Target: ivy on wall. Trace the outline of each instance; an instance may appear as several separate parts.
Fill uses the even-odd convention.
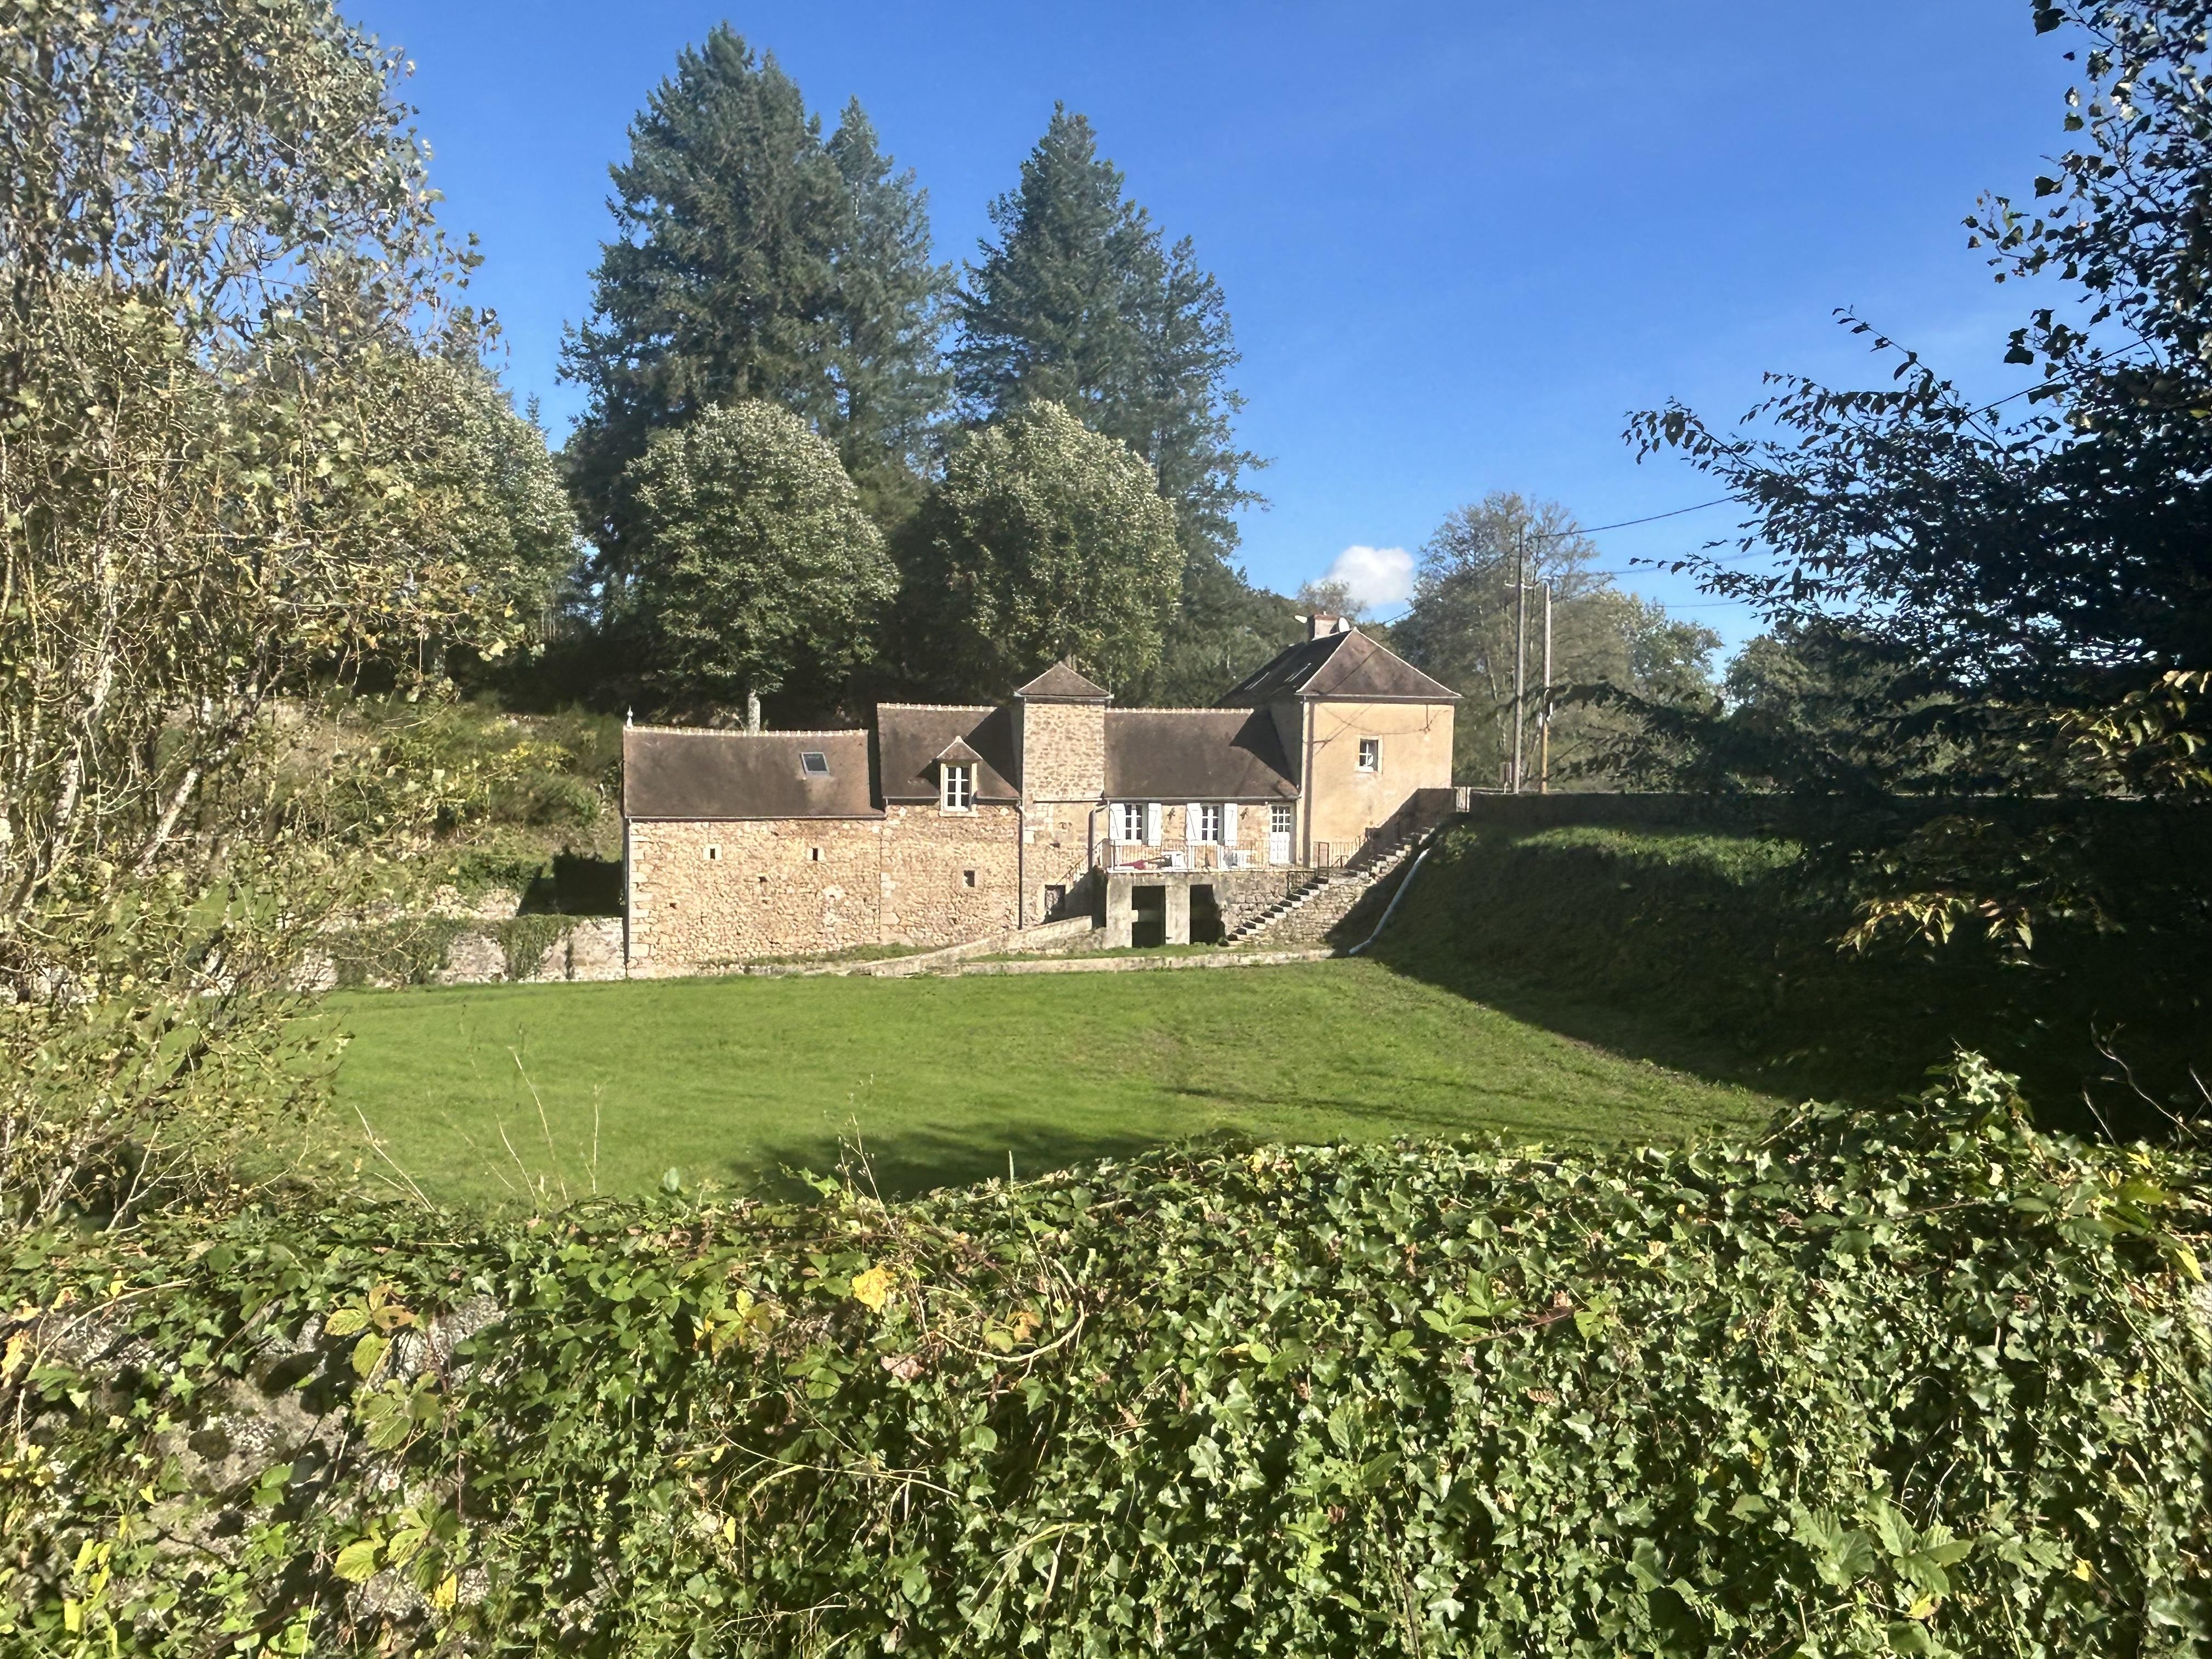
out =
[[[817,1205],[600,1204],[495,1228],[398,1207],[172,1224],[135,1239],[29,1238],[12,1256],[0,1469],[0,1642],[37,1654],[384,1651],[526,1654],[2177,1654],[2202,1651],[2212,1609],[2212,1318],[2203,1284],[2208,1162],[2196,1151],[2096,1148],[2033,1129],[2005,1079],[1969,1058],[1910,1110],[1879,1116],[1809,1109],[1753,1146],[1590,1154],[1435,1144],[1164,1154],[889,1206],[826,1185]]]

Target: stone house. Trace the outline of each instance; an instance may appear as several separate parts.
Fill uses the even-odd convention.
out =
[[[763,732],[629,726],[624,730],[623,790],[628,969],[637,975],[697,972],[762,957],[822,953],[867,945],[943,946],[1087,913],[1118,943],[1153,932],[1170,941],[1206,936],[1281,899],[1292,884],[1370,855],[1449,811],[1455,694],[1339,618],[1315,616],[1306,637],[1249,676],[1211,708],[1125,708],[1068,665],[1055,665],[997,705],[879,704],[873,729]]]

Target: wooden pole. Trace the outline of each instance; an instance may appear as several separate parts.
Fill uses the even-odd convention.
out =
[[[1540,757],[1540,793],[1548,794],[1549,745],[1549,727],[1552,720],[1553,655],[1553,584],[1548,580],[1544,584],[1546,597],[1543,618],[1542,680],[1543,689],[1543,704],[1540,717],[1539,737]]]
[[[1511,792],[1518,795],[1523,786],[1523,725],[1525,708],[1527,637],[1525,565],[1526,560],[1526,532],[1516,532],[1516,661],[1511,775]]]

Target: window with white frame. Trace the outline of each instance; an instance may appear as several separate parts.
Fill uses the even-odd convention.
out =
[[[1358,746],[1358,769],[1364,773],[1380,773],[1381,742],[1380,738],[1360,738]]]
[[[1221,806],[1218,804],[1192,804],[1188,840],[1197,844],[1218,844],[1221,838]]]
[[[941,805],[945,811],[967,811],[972,809],[974,796],[974,768],[967,763],[948,763],[942,767]]]
[[[1111,810],[1112,825],[1111,829],[1112,839],[1117,842],[1135,843],[1144,840],[1144,811],[1142,803],[1130,802],[1115,802]]]
[[[1273,835],[1289,836],[1293,831],[1293,807],[1287,803],[1276,803],[1270,805],[1270,830]]]

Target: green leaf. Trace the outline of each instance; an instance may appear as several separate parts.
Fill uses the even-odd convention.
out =
[[[351,1358],[352,1366],[357,1375],[365,1380],[374,1372],[389,1346],[389,1339],[380,1334],[372,1332],[362,1336],[354,1347]]]
[[[375,1574],[380,1542],[373,1536],[356,1540],[340,1550],[333,1565],[333,1570],[340,1577],[355,1583],[364,1583]]]

